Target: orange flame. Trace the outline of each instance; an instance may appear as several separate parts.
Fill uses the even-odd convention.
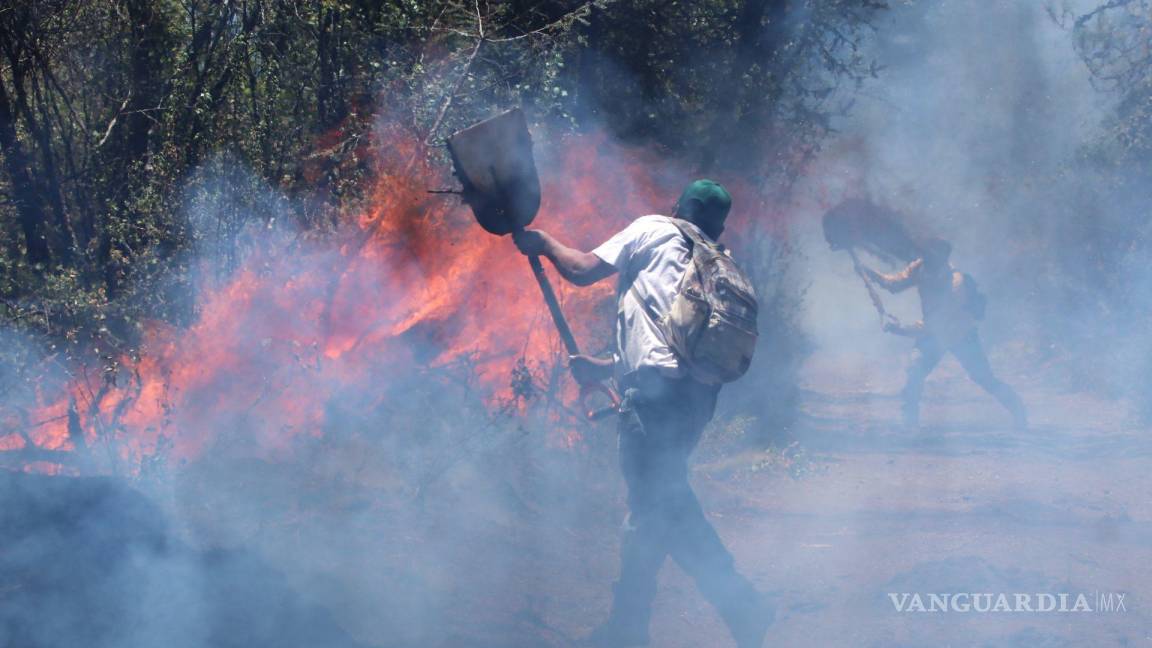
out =
[[[439,366],[471,355],[478,379],[491,400],[507,395],[512,371],[521,357],[540,362],[557,359],[560,346],[526,262],[509,240],[484,233],[458,201],[426,193],[451,182],[446,170],[427,163],[422,146],[397,129],[382,129],[376,138],[376,183],[367,206],[333,240],[299,243],[274,238],[252,254],[228,280],[199,294],[198,319],[186,329],[150,322],[137,359],[123,358],[132,375],[112,383],[77,378],[28,414],[30,434],[0,436],[0,451],[24,449],[29,442],[44,450],[66,450],[113,435],[123,461],[132,467],[167,445],[171,456],[187,460],[201,455],[224,430],[242,430],[254,447],[270,455],[288,451],[294,436],[322,434],[326,404],[339,395],[385,393],[380,384],[403,380],[419,366]],[[666,213],[685,175],[668,172],[663,163],[643,151],[625,148],[600,135],[538,138],[537,154],[543,183],[543,205],[535,225],[587,250],[642,213]],[[604,351],[611,338],[613,303],[610,281],[589,290],[573,291],[554,280],[577,336],[588,351]]]

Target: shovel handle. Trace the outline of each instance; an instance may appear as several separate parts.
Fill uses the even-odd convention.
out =
[[[887,319],[887,313],[882,301],[874,286],[868,277],[864,272],[855,251],[852,247],[847,247],[848,251],[854,266],[854,270],[864,284],[868,293],[870,299],[879,316],[882,327]]]
[[[580,353],[578,345],[562,311],[554,290],[545,273],[540,257],[536,256],[530,256],[529,261],[535,278],[539,286],[562,341],[569,355],[576,355]]]
[[[545,272],[539,256],[529,256],[529,263],[568,355],[580,355],[579,347],[562,311],[554,290]],[[587,419],[594,421],[599,420],[617,412],[621,401],[619,396],[611,386],[601,383],[590,385],[581,385],[580,402]],[[594,408],[587,404],[587,399],[594,394],[601,394],[607,398],[610,404],[600,408]]]

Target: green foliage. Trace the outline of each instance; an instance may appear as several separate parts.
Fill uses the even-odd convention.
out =
[[[523,105],[536,117],[576,128],[607,123],[620,137],[651,144],[699,169],[738,167],[784,187],[829,131],[828,115],[847,108],[845,92],[878,70],[859,54],[873,14],[884,5],[866,0],[725,0],[718,2],[574,0],[461,1],[271,0],[49,0],[13,4],[0,11],[0,312],[9,327],[49,339],[69,356],[117,357],[133,348],[144,320],[189,321],[192,259],[209,257],[226,273],[237,264],[244,232],[285,221],[321,235],[361,198],[372,172],[362,144],[380,120],[405,129],[435,158],[445,135],[502,107]],[[227,188],[207,179],[230,177]]]
[[[1073,278],[1070,303],[1087,304],[1097,321],[1090,344],[1082,344],[1090,353],[1103,357],[1109,369],[1104,379],[1107,389],[1133,398],[1145,419],[1152,421],[1152,354],[1147,353],[1152,340],[1142,324],[1152,306],[1152,276],[1147,272],[1152,260],[1152,223],[1146,208],[1152,197],[1152,4],[1149,0],[1109,0],[1075,19],[1071,26],[1077,48],[1097,90],[1116,99],[1115,110],[1103,123],[1099,136],[1083,145],[1082,157],[1070,171],[1072,182],[1084,197],[1070,208],[1059,204],[1052,209],[1072,225],[1065,239],[1074,242],[1077,252],[1060,260],[1060,276]],[[1105,348],[1098,350],[1099,340],[1106,340]]]
[[[884,3],[843,0],[808,0],[797,2],[758,0],[716,2],[618,2],[594,17],[586,36],[589,46],[574,53],[573,62],[583,67],[583,74],[568,79],[591,107],[602,111],[608,122],[624,137],[654,139],[676,154],[697,159],[706,167],[754,169],[771,178],[790,180],[830,131],[829,116],[849,108],[848,92],[879,71],[862,53],[861,46],[870,29],[869,22]]]
[[[1152,4],[1146,0],[1117,0],[1105,3],[1076,20],[1073,31],[1078,49],[1098,89],[1119,94],[1121,98],[1115,116],[1108,125],[1105,136],[1092,147],[1090,154],[1097,162],[1110,165],[1123,165],[1138,161],[1146,162],[1152,153],[1152,51],[1149,34],[1152,29]]]

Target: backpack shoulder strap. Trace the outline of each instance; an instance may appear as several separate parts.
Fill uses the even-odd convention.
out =
[[[690,252],[694,252],[696,246],[701,246],[721,254],[724,254],[726,250],[724,245],[720,243],[712,241],[701,235],[694,225],[685,220],[673,217],[669,217],[670,223],[677,228],[689,243]]]

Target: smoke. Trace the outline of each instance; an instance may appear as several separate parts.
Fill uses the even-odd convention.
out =
[[[447,185],[447,174],[410,152],[385,118],[380,118],[379,187],[354,225],[320,238],[293,223],[300,209],[226,155],[214,158],[190,175],[184,195],[186,229],[197,246],[180,296],[191,315],[185,327],[147,321],[139,353],[92,378],[64,372],[55,382],[5,396],[5,411],[33,413],[29,426],[59,453],[51,471],[118,476],[98,483],[69,478],[39,494],[43,479],[13,475],[11,518],[9,544],[40,548],[14,554],[5,576],[17,594],[6,598],[4,629],[13,642],[31,645],[525,645],[562,642],[585,631],[596,615],[574,615],[560,590],[577,589],[582,605],[606,605],[621,512],[611,424],[584,423],[560,349],[525,262],[508,240],[483,235],[463,206],[425,191]],[[538,224],[581,247],[591,247],[639,214],[665,212],[683,183],[683,172],[600,134],[550,136],[544,128],[536,149],[546,194]],[[579,291],[557,286],[587,352],[602,354],[610,349],[614,311],[611,285]],[[76,566],[49,569],[53,555],[69,553]],[[131,508],[147,511],[127,518],[108,513]],[[45,579],[32,589],[22,585],[42,570]],[[14,452],[14,465],[39,469]],[[42,366],[48,358],[31,356],[26,366]],[[131,535],[105,542],[102,533]],[[59,607],[40,605],[59,595]]]
[[[806,180],[800,212],[817,213],[845,197],[864,197],[904,213],[912,230],[952,240],[954,266],[972,275],[991,301],[984,336],[995,345],[1032,341],[1028,353],[1067,353],[1101,325],[1099,295],[1088,282],[1109,282],[1111,270],[1092,274],[1092,242],[1085,238],[1103,218],[1120,231],[1137,232],[1139,220],[1128,198],[1107,190],[1108,182],[1083,160],[1083,153],[1100,135],[1117,99],[1094,88],[1070,32],[1038,3],[1004,2],[975,11],[958,3],[901,6],[886,14],[873,48],[885,71],[882,81],[864,86],[852,114],[837,121],[839,132]],[[845,312],[868,313],[847,259],[822,253],[815,217],[801,215],[804,248],[814,250],[808,326],[824,345],[857,338],[858,333],[875,330],[869,315],[840,319],[830,315],[836,304],[851,303]],[[918,318],[916,299],[894,298],[894,309],[904,319]],[[877,353],[886,356],[892,349],[885,344]],[[1139,276],[1130,285],[1143,284]]]
[[[1146,592],[1143,583],[1131,577],[1133,530],[1109,536],[1111,559],[1080,569],[1071,564],[1097,537],[1088,529],[1125,525],[1138,506],[1100,483],[1112,475],[1132,475],[1124,457],[1145,453],[1145,441],[1120,432],[1138,425],[1132,411],[1148,398],[1147,217],[1137,198],[1151,188],[1121,182],[1132,170],[1097,166],[1087,154],[1103,136],[1120,98],[1095,89],[1061,8],[1033,2],[900,3],[884,16],[870,50],[885,71],[859,91],[852,114],[835,120],[835,136],[796,188],[795,233],[810,281],[804,324],[816,347],[802,374],[806,390],[800,439],[810,452],[831,456],[833,477],[786,491],[787,531],[770,537],[785,542],[796,536],[828,548],[816,560],[804,545],[786,544],[779,561],[811,566],[813,583],[836,578],[852,586],[799,589],[826,603],[879,645],[1037,645],[1069,645],[1140,634],[1127,618],[1064,626],[1045,618],[942,618],[924,621],[894,617],[884,591],[1061,591],[1111,587]],[[864,198],[902,212],[913,230],[951,240],[955,268],[972,275],[988,297],[988,314],[980,329],[994,371],[1020,391],[1032,417],[1029,432],[1007,432],[1009,417],[996,401],[969,381],[954,359],[945,359],[927,381],[919,431],[900,431],[899,395],[913,342],[885,333],[847,254],[829,250],[820,231],[820,215],[845,198]],[[881,294],[887,309],[905,323],[921,318],[915,290],[899,295]],[[1096,3],[1067,3],[1072,16],[1089,11]],[[811,637],[781,633],[810,641],[843,639],[843,633]],[[862,259],[882,271],[893,270],[876,259]]]
[[[228,155],[212,159],[188,179],[186,222],[198,252],[185,288],[189,327],[148,324],[144,360],[85,383],[74,375],[28,376],[52,352],[25,341],[28,361],[2,370],[5,412],[36,412],[34,445],[88,453],[62,472],[117,474],[108,480],[10,475],[0,487],[0,644],[59,646],[565,646],[606,613],[618,552],[616,528],[623,516],[613,425],[581,422],[556,340],[525,263],[507,240],[487,238],[453,199],[425,194],[451,182],[383,115],[377,129],[379,182],[356,226],[319,237],[293,222],[309,209],[268,187]],[[729,481],[696,480],[733,551],[761,586],[789,599],[780,642],[834,642],[863,617],[882,614],[836,588],[1020,587],[1044,591],[1069,580],[1048,564],[1020,575],[986,555],[955,554],[940,520],[968,513],[971,498],[990,500],[956,525],[983,538],[1020,523],[1027,541],[1056,527],[1071,544],[1085,542],[1070,530],[1083,520],[1112,539],[1146,538],[1123,509],[1088,498],[1028,494],[1052,467],[1081,453],[1108,460],[1124,449],[1101,441],[1085,449],[1066,426],[1092,423],[1096,413],[1050,395],[1087,369],[1115,386],[1134,379],[1149,348],[1143,320],[1132,316],[1152,300],[1152,275],[1139,255],[1123,256],[1095,275],[1076,266],[1095,264],[1081,235],[1104,222],[1113,239],[1134,231],[1143,192],[1112,194],[1107,175],[1087,168],[1081,154],[1115,107],[1115,99],[1093,89],[1068,31],[1035,2],[905,4],[886,14],[869,46],[885,71],[860,91],[853,112],[832,123],[839,133],[799,179],[790,204],[768,204],[754,178],[720,176],[736,196],[730,242],[770,290],[761,297],[780,313],[800,312],[807,341],[774,319],[749,379],[724,391],[720,417],[702,455],[724,457],[730,434],[760,435],[799,396],[806,412],[793,431],[818,462],[831,455],[832,477],[755,482],[757,466]],[[905,213],[916,228],[952,240],[956,266],[974,276],[991,301],[983,331],[996,369],[1022,390],[1045,437],[1006,437],[1004,414],[947,362],[930,380],[924,416],[937,437],[894,432],[907,340],[886,335],[845,255],[828,251],[818,227],[821,212],[846,197],[865,197]],[[586,250],[641,214],[665,212],[692,170],[594,131],[575,136],[545,125],[534,134],[545,199],[537,225]],[[612,292],[607,285],[586,291],[557,286],[585,350],[599,354],[611,350]],[[715,623],[676,573],[666,576],[680,608],[665,607],[665,636],[690,645],[697,618],[712,638]],[[932,484],[946,503],[944,512],[911,513],[892,502],[909,484]],[[991,481],[980,465],[946,463],[959,455],[1001,452],[1004,482]],[[932,561],[898,554],[889,541],[906,536],[943,546]],[[804,360],[802,394],[782,397],[776,366]],[[905,322],[920,318],[916,295],[884,296],[887,308]],[[901,642],[874,622],[864,630],[886,646]],[[1094,290],[1120,272],[1124,288]],[[930,405],[959,390],[959,403]],[[692,628],[666,610],[683,608]]]
[[[263,645],[360,647],[332,621],[330,614],[308,603],[288,586],[283,575],[246,550],[194,551],[178,540],[154,503],[115,480],[103,478],[65,479],[5,472],[2,478],[4,554],[0,564],[5,586],[0,625],[0,643],[13,646],[240,646]]]

